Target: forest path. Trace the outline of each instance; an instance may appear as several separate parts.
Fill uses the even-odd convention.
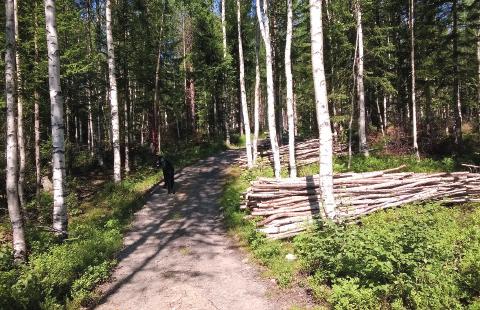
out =
[[[146,204],[136,215],[131,229],[127,234],[124,241],[125,249],[119,254],[119,264],[113,275],[113,281],[100,288],[104,295],[97,309],[264,309],[288,309],[292,302],[291,297],[277,289],[271,282],[260,277],[258,269],[250,264],[233,240],[227,236],[218,205],[229,167],[239,155],[239,151],[227,151],[217,156],[205,159],[180,171],[176,176],[176,195],[168,195],[163,187],[157,186]]]

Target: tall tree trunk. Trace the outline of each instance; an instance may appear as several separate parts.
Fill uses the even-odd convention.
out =
[[[115,68],[115,59],[113,38],[112,31],[112,22],[111,7],[112,5],[111,0],[106,0],[106,21],[107,43],[108,66],[110,87],[110,100],[111,112],[112,134],[112,139],[114,155],[114,181],[117,183],[121,181],[121,164],[120,141],[119,118],[119,114],[117,92],[117,88]]]
[[[291,55],[291,51],[293,28],[293,15],[292,0],[287,0],[287,31],[286,36],[285,59],[286,90],[286,95],[287,117],[288,121],[289,143],[289,157],[290,177],[297,177],[297,172],[295,156],[295,124],[293,102],[293,83],[292,72]]]
[[[462,145],[462,121],[461,108],[460,93],[459,72],[458,49],[458,0],[453,0],[452,9],[453,26],[452,30],[453,46],[453,55],[454,73],[453,88],[454,100],[453,104],[454,110],[454,120],[455,124],[454,133],[455,142],[458,146]]]
[[[260,74],[259,53],[259,40],[258,27],[256,30],[255,54],[255,77],[254,110],[254,127],[253,150],[253,159],[252,159],[254,166],[257,161],[258,148],[259,126],[260,95],[261,85],[260,86],[261,78]]]
[[[7,134],[6,165],[6,189],[9,215],[12,225],[13,245],[14,257],[17,262],[25,261],[27,252],[26,247],[22,216],[18,198],[18,173],[17,138],[15,81],[16,69],[16,62],[15,55],[16,51],[15,36],[14,0],[5,0],[6,29],[5,72],[7,115],[6,113],[7,123]]]
[[[49,82],[49,87],[51,106],[52,146],[53,145],[53,192],[54,199],[53,218],[53,228],[58,236],[64,239],[67,235],[67,227],[68,223],[67,212],[67,207],[64,202],[65,192],[65,155],[64,132],[64,112],[63,108],[64,102],[61,86],[60,75],[60,57],[57,32],[56,21],[55,0],[45,0],[46,31],[47,39]]]
[[[40,96],[37,83],[34,83],[34,128],[35,160],[36,182],[36,201],[38,207],[40,202],[41,184],[41,168],[40,145]],[[34,18],[35,22],[34,39],[35,61],[35,67],[38,67],[39,61],[38,38],[38,29],[39,29],[37,13],[37,1],[35,1],[35,9]]]
[[[364,80],[364,51],[363,40],[362,19],[362,15],[361,11],[360,0],[356,0],[355,5],[356,22],[358,39],[358,48],[357,71],[357,90],[359,113],[358,126],[359,124],[359,151],[365,156],[369,156],[369,151],[367,142],[366,129],[366,118],[365,103]]]
[[[251,133],[247,102],[245,86],[244,60],[243,57],[242,33],[241,28],[241,7],[240,0],[237,0],[237,18],[238,40],[239,66],[239,80],[240,84],[241,100],[242,112],[244,128],[245,128],[246,146],[247,164],[249,169],[253,168],[252,154]]]
[[[411,93],[412,115],[412,124],[413,146],[414,152],[418,161],[420,158],[417,139],[417,124],[416,101],[416,93],[415,95],[416,87],[415,80],[416,76],[415,71],[415,47],[414,24],[414,14],[415,0],[409,0],[409,20],[411,47],[410,51],[411,73]]]
[[[411,88],[412,110],[412,124],[413,146],[413,150],[418,161],[420,159],[420,155],[418,151],[417,132],[417,103],[415,97],[415,44],[415,0],[409,0],[409,13],[410,39],[410,56],[411,76],[412,90]]]
[[[224,93],[223,100],[223,104],[224,114],[223,119],[225,134],[225,143],[230,146],[230,123],[229,125],[230,119],[230,113],[229,104],[227,98],[226,78],[227,78],[226,74],[224,75],[223,92]],[[221,0],[221,12],[222,30],[223,52],[223,57],[225,62],[227,56],[227,44],[226,21],[226,0]]]
[[[479,116],[479,121],[478,119],[479,125],[479,129],[480,127],[480,27],[477,31],[477,67],[477,74],[478,78],[477,85],[477,112]],[[479,19],[479,26],[480,24],[480,17]]]
[[[21,66],[20,59],[20,55],[18,49],[20,41],[19,37],[18,14],[18,1],[14,0],[15,38],[17,48],[15,49],[16,65],[17,71],[16,69],[17,78],[16,76],[17,100],[17,125],[18,129],[17,136],[18,141],[19,163],[18,188],[18,194],[21,208],[25,209],[25,197],[24,193],[25,175],[26,158],[25,149],[25,142],[23,120],[23,86]]]
[[[275,104],[274,83],[273,76],[272,53],[272,49],[270,37],[270,29],[268,15],[268,9],[267,0],[264,0],[263,4],[263,8],[261,8],[261,0],[257,0],[257,15],[263,39],[265,44],[266,56],[267,89],[268,115],[268,122],[270,139],[274,162],[274,170],[276,178],[280,178],[281,168],[279,149],[277,138],[275,115]]]
[[[124,167],[125,173],[127,176],[130,172],[130,146],[129,148],[130,141],[129,137],[130,133],[129,126],[129,120],[130,116],[129,109],[130,105],[129,100],[129,90],[127,86],[126,91],[126,96],[124,104],[124,127],[125,125],[124,142],[125,146],[124,147],[125,156],[124,161]],[[128,85],[129,85],[128,80],[127,81],[127,85]]]
[[[161,154],[162,150],[161,149],[161,120],[160,122],[161,114],[160,110],[159,87],[160,77],[161,55],[161,42],[159,42],[159,43],[156,66],[155,74],[154,105],[155,121],[155,125],[158,131],[158,154]]]
[[[335,203],[333,192],[333,146],[330,122],[324,64],[323,45],[322,5],[322,0],[310,0],[310,10],[312,66],[314,83],[317,118],[319,134],[319,151],[320,155],[319,168],[319,174],[321,197],[323,207],[328,218],[333,218],[336,216]]]
[[[427,134],[430,138],[432,131],[432,100],[430,83],[428,79],[427,79],[424,84],[425,90],[424,89],[425,96],[426,120],[425,125],[426,123],[426,128]]]

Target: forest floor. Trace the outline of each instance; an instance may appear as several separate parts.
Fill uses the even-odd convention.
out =
[[[124,240],[124,248],[118,256],[119,264],[112,276],[112,280],[99,288],[102,296],[96,309],[287,309],[310,306],[309,299],[302,289],[279,289],[274,281],[262,276],[262,268],[253,263],[237,242],[228,236],[220,210],[219,203],[229,168],[241,152],[231,150],[214,157],[209,157],[179,171],[176,176],[176,195],[168,195],[165,189],[159,186],[153,191],[146,204],[136,215],[131,227]]]

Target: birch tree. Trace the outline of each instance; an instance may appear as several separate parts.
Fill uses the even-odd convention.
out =
[[[18,176],[17,135],[16,112],[16,92],[15,85],[16,63],[15,54],[16,50],[15,37],[14,0],[5,0],[6,28],[5,73],[5,79],[7,129],[6,169],[6,187],[9,216],[11,221],[13,234],[13,244],[14,258],[18,261],[24,261],[26,258],[26,247],[22,216],[18,198]]]
[[[20,60],[20,56],[18,48],[15,49],[16,65],[16,78],[17,100],[17,125],[18,129],[17,134],[18,143],[19,163],[18,190],[18,194],[21,207],[25,209],[25,196],[24,192],[25,180],[25,170],[26,164],[25,143],[24,131],[23,118],[23,101],[22,76]],[[14,0],[14,15],[15,35],[16,47],[20,46],[19,45],[20,41],[19,35],[18,10],[18,0]]]
[[[289,159],[290,177],[297,177],[297,172],[295,156],[295,121],[294,117],[293,96],[293,81],[292,76],[291,53],[292,38],[293,28],[293,15],[292,0],[287,0],[287,31],[286,36],[285,59],[286,90],[286,97],[287,115],[288,121],[289,143]]]
[[[259,24],[265,47],[266,61],[267,89],[267,108],[269,133],[274,162],[274,172],[276,178],[280,178],[281,167],[278,142],[277,139],[277,135],[275,117],[275,103],[274,84],[273,75],[272,52],[270,33],[270,27],[268,15],[268,0],[263,0],[263,8],[262,5],[262,0],[257,0],[256,6],[257,16]]]
[[[415,48],[414,25],[414,0],[409,0],[409,17],[410,39],[410,43],[411,47],[410,51],[411,73],[411,92],[412,114],[412,125],[413,145],[414,153],[418,161],[420,158],[417,139],[417,126],[416,103],[416,96],[415,91],[416,87],[415,80],[416,76],[415,71]]]
[[[324,64],[323,45],[322,5],[322,0],[310,0],[310,12],[311,46],[312,67],[314,83],[315,98],[319,136],[319,174],[321,197],[321,201],[327,217],[332,219],[336,216],[334,195],[333,194],[333,143],[330,122]]]
[[[260,98],[260,92],[261,88],[260,81],[261,77],[260,75],[259,52],[259,39],[258,28],[257,28],[255,40],[255,79],[254,102],[254,130],[253,145],[252,150],[253,148],[252,161],[255,166],[257,159],[257,154],[259,131],[259,120]]]
[[[477,107],[479,115],[479,125],[480,123],[480,28],[478,29],[477,30],[477,47],[476,45],[477,51],[477,75],[478,79],[477,90]],[[479,26],[480,24],[480,19],[479,21]]]
[[[118,183],[122,180],[121,171],[121,164],[120,141],[119,116],[118,99],[115,66],[115,58],[112,28],[111,0],[106,0],[106,23],[107,45],[108,68],[109,76],[109,87],[111,114],[112,138],[114,157],[114,182]]]
[[[355,9],[357,31],[358,47],[357,72],[357,90],[359,113],[358,123],[359,129],[359,151],[365,156],[369,156],[369,152],[368,147],[366,133],[366,119],[365,102],[364,79],[364,46],[363,41],[362,18],[360,0],[356,0],[354,5]]]
[[[64,202],[65,192],[65,154],[64,131],[64,101],[61,88],[60,73],[60,57],[57,32],[56,17],[55,0],[45,0],[45,14],[48,56],[49,88],[51,107],[51,117],[53,157],[53,194],[54,198],[53,219],[53,228],[58,236],[65,238],[67,235],[67,227],[68,223],[67,214],[67,207]]]
[[[452,28],[453,50],[452,57],[453,55],[453,65],[454,69],[453,76],[453,95],[454,125],[454,134],[455,144],[460,145],[462,144],[462,122],[461,107],[460,92],[459,73],[458,32],[458,1],[454,0],[452,4],[452,15],[453,23]]]
[[[245,75],[244,68],[243,49],[242,41],[241,20],[241,7],[240,0],[237,0],[237,16],[238,42],[239,64],[239,77],[241,97],[241,102],[243,118],[243,122],[245,130],[246,143],[246,147],[247,163],[249,169],[253,168],[252,153],[251,134],[246,95],[245,84]]]
[[[226,0],[221,0],[221,16],[222,32],[223,54],[224,62],[227,57],[227,43],[226,20]],[[226,82],[224,77],[223,89],[224,95],[224,101],[223,106],[224,110],[224,114],[223,118],[226,142],[227,145],[230,145],[230,140],[229,117],[229,110],[228,103],[226,99]]]

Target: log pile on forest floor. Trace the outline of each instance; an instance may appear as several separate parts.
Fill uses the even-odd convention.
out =
[[[363,216],[379,210],[400,206],[409,203],[416,203],[434,200],[440,200],[446,203],[480,202],[480,174],[468,172],[440,173],[429,173],[395,172],[405,168],[403,167],[381,171],[362,173],[343,173],[334,175],[334,193],[336,201],[337,222],[354,222]],[[281,179],[263,178],[251,182],[251,186],[245,194],[246,203],[244,207],[250,211],[249,217],[262,217],[257,224],[259,231],[266,233],[270,238],[279,239],[291,237],[306,229],[307,224],[311,223],[318,217],[325,217],[324,211],[319,202],[320,195],[318,175],[305,177]]]
[[[295,150],[296,162],[298,167],[307,165],[313,163],[318,162],[319,158],[319,139],[311,139],[306,141],[297,141],[295,144]],[[266,139],[265,142],[258,146],[258,154],[260,157],[267,158],[273,163],[273,155],[270,147],[270,143]],[[289,156],[289,148],[288,143],[280,147],[279,147],[281,162],[284,164],[288,164]],[[334,143],[334,147],[333,151],[335,155],[346,154],[348,150],[348,146],[344,144]],[[246,166],[246,157],[242,156],[239,160],[240,165]]]

